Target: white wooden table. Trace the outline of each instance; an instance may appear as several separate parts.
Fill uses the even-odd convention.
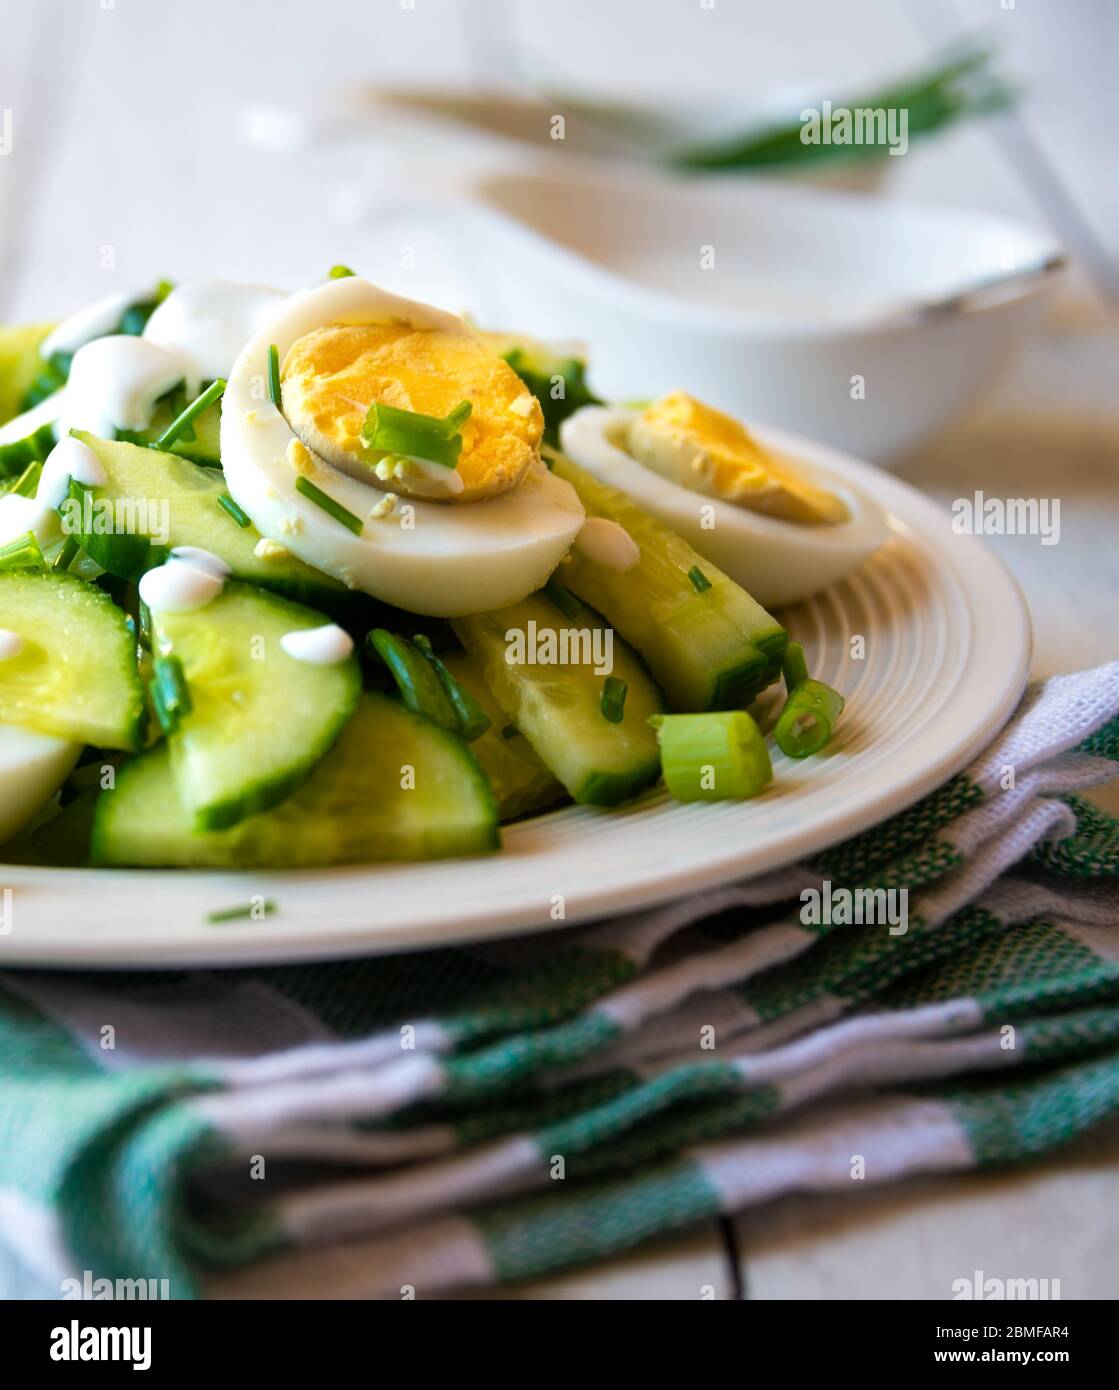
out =
[[[979,24],[1008,51],[1032,95],[1023,129],[1000,142],[990,130],[962,129],[893,161],[887,195],[947,201],[1048,221],[1047,207],[1021,175],[1045,159],[1059,169],[1077,217],[1114,253],[1117,191],[1105,97],[1113,87],[1118,7],[1101,0],[961,0],[955,8],[912,0],[805,0],[794,6],[730,0],[566,0],[462,0],[240,0],[5,0],[0,62],[0,116],[11,111],[11,151],[0,156],[0,319],[48,319],[113,289],[202,273],[296,285],[341,259],[361,263],[359,236],[328,224],[322,208],[333,190],[378,174],[350,145],[321,155],[264,157],[234,134],[252,112],[269,105],[298,106],[357,81],[461,82],[484,71],[503,46],[534,50],[590,87],[637,95],[814,81],[838,99],[869,78],[920,64],[964,23]],[[1112,1252],[1119,1125],[1030,1170],[924,1182],[852,1198],[794,1198],[523,1291],[525,1298],[694,1298],[947,1297],[953,1280],[977,1269],[1060,1276],[1065,1298],[1119,1296],[1119,1268]],[[1119,655],[1119,469],[1113,387],[1119,376],[1119,320],[1081,279],[999,391],[905,464],[906,477],[945,502],[980,488],[995,496],[1061,496],[1062,543],[1042,549],[1035,538],[995,538],[992,542],[1020,581],[1035,618],[1038,675]],[[1119,812],[1115,788],[1101,798]]]

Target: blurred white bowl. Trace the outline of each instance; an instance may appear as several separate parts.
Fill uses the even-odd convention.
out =
[[[459,200],[425,206],[424,216],[441,220],[458,260],[479,267],[470,307],[486,325],[587,341],[592,349],[591,384],[609,399],[647,398],[673,388],[684,388],[746,420],[761,418],[882,463],[923,439],[980,391],[1040,318],[1059,252],[1046,235],[1001,218],[757,181],[640,179],[576,168],[574,159],[545,175],[530,168],[474,173]],[[378,220],[391,208],[368,213]]]

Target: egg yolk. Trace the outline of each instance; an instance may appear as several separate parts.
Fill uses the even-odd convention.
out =
[[[651,404],[630,428],[627,442],[630,452],[647,467],[691,490],[773,516],[804,524],[838,524],[848,520],[848,509],[840,497],[807,481],[795,468],[773,456],[754,439],[739,421],[679,390]]]
[[[544,422],[539,404],[510,367],[474,336],[437,330],[417,330],[408,325],[326,325],[299,338],[286,353],[281,372],[283,410],[291,427],[306,445],[328,462],[379,487],[408,496],[459,503],[485,499],[515,488],[538,458]],[[428,464],[376,467],[386,456],[362,443],[361,430],[373,402],[442,419],[465,400],[471,402],[472,412],[461,428],[462,448],[454,471]]]

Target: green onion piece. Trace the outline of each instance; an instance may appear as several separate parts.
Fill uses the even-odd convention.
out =
[[[502,739],[507,740],[511,739],[516,736],[519,732],[518,726],[514,723],[510,723],[503,727],[501,731],[501,735]]]
[[[152,447],[166,451],[187,431],[195,418],[221,398],[227,385],[225,379],[218,378],[177,416],[155,441]]]
[[[261,916],[267,916],[277,911],[277,904],[272,900],[265,900],[258,903],[251,903],[209,913],[206,919],[209,924],[218,924],[247,918],[255,919]]]
[[[24,438],[0,445],[0,477],[11,477],[21,475],[30,463],[44,460],[55,444],[54,424],[44,424]]]
[[[152,704],[163,732],[170,735],[178,728],[181,718],[190,712],[192,704],[188,686],[179,659],[174,656],[160,656],[153,659],[153,678],[149,685]]]
[[[774,739],[781,751],[791,758],[803,758],[819,752],[830,740],[835,725],[844,707],[844,697],[825,683],[812,679],[805,679],[794,686],[783,706],[774,730]]]
[[[712,587],[711,583],[699,568],[698,566],[693,566],[688,572],[688,577],[691,582],[698,593],[702,593],[708,590]]]
[[[295,488],[340,523],[356,535],[361,535],[363,528],[363,521],[320,489],[305,476],[300,475],[295,482]]]
[[[67,537],[61,549],[56,556],[51,567],[54,572],[67,572],[81,549],[79,542],[72,535]]]
[[[787,693],[791,695],[795,688],[809,678],[802,644],[798,642],[790,642],[786,650],[782,664],[782,670]]]
[[[251,525],[251,519],[248,515],[235,501],[228,492],[218,495],[217,502],[223,510],[227,512],[240,528],[245,529]]]
[[[138,602],[138,641],[145,649],[150,651],[152,646],[152,625],[150,609],[141,598]]]
[[[434,666],[418,648],[404,639],[384,629],[376,628],[369,632],[366,639],[369,649],[385,663],[406,706],[446,728],[457,731],[459,727],[458,715]]]
[[[269,393],[273,404],[279,409],[281,405],[281,392],[280,371],[278,349],[273,343],[269,348],[268,359],[268,377]]]
[[[583,611],[580,601],[553,575],[549,579],[541,592],[561,611],[566,618],[573,621],[578,619]]]
[[[604,682],[601,700],[601,711],[604,718],[613,723],[621,723],[624,716],[624,708],[628,687],[625,681],[609,675]]]
[[[486,732],[492,721],[471,693],[460,684],[434,652],[429,638],[424,634],[415,634],[412,641],[433,667],[455,712],[459,734],[467,742],[472,742]]]
[[[37,568],[45,568],[45,561],[37,538],[31,531],[24,536],[1,547],[0,548],[0,569]]]
[[[376,402],[370,406],[362,430],[362,442],[371,449],[420,459],[453,469],[457,466],[462,446],[462,438],[458,431],[472,411],[472,403],[465,400],[444,418],[399,409]]]
[[[333,265],[328,274],[328,279],[337,279],[353,277],[356,273],[350,268],[342,264]]]
[[[758,793],[772,778],[770,758],[764,739],[752,717],[744,709],[703,713],[652,716],[648,722],[657,730],[664,780],[673,797],[684,802],[749,798]]]
[[[11,489],[12,493],[31,498],[35,496],[42,471],[43,463],[39,460],[32,460],[25,469]]]

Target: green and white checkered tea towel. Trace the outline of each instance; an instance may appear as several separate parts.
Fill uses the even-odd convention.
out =
[[[1078,793],[1115,775],[1119,761],[1119,663],[1033,686],[1008,726],[970,767],[909,811],[799,867],[590,928],[492,946],[314,966],[161,975],[8,973],[0,977],[0,1294],[46,1296],[113,1289],[94,1280],[166,1280],[164,1294],[194,1296],[218,1273],[225,1292],[410,1297],[524,1278],[603,1256],[679,1226],[795,1190],[841,1190],[900,1177],[1022,1160],[1063,1143],[1119,1109],[1119,824]]]

